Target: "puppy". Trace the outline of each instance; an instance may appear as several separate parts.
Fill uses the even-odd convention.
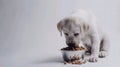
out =
[[[64,34],[66,39],[66,44],[70,47],[78,47],[81,42],[82,42],[85,47],[87,48],[87,52],[88,52],[92,53],[90,55],[89,61],[92,62],[96,62],[98,61],[98,57],[106,57],[108,54],[109,46],[107,38],[102,32],[97,29],[95,23],[97,22],[96,19],[95,15],[91,12],[90,12],[83,10],[78,10],[74,12],[70,15],[66,17],[61,20],[60,21],[57,25],[57,27],[59,31],[61,34],[62,36],[62,30]],[[98,33],[100,32],[101,34]]]

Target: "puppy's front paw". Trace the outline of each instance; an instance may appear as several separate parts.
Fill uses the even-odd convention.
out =
[[[89,62],[97,62],[98,60],[98,56],[91,55],[89,59]]]
[[[99,53],[99,57],[102,58],[106,57],[108,54],[108,52],[106,51],[100,51]]]

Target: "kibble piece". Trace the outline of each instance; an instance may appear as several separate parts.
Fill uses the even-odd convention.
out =
[[[75,64],[74,60],[72,63],[73,64]]]
[[[64,62],[64,64],[67,64],[67,62]]]

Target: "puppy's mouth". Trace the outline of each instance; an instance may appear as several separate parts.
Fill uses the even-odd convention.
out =
[[[73,48],[80,47],[74,43],[67,43],[68,47]]]

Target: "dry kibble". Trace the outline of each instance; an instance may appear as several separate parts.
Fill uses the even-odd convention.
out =
[[[64,62],[64,64],[67,64],[67,62]]]
[[[76,47],[72,48],[74,47],[70,48],[70,47],[63,48],[60,50],[71,50],[75,51],[80,50],[84,50],[86,49],[82,46],[78,47]]]

